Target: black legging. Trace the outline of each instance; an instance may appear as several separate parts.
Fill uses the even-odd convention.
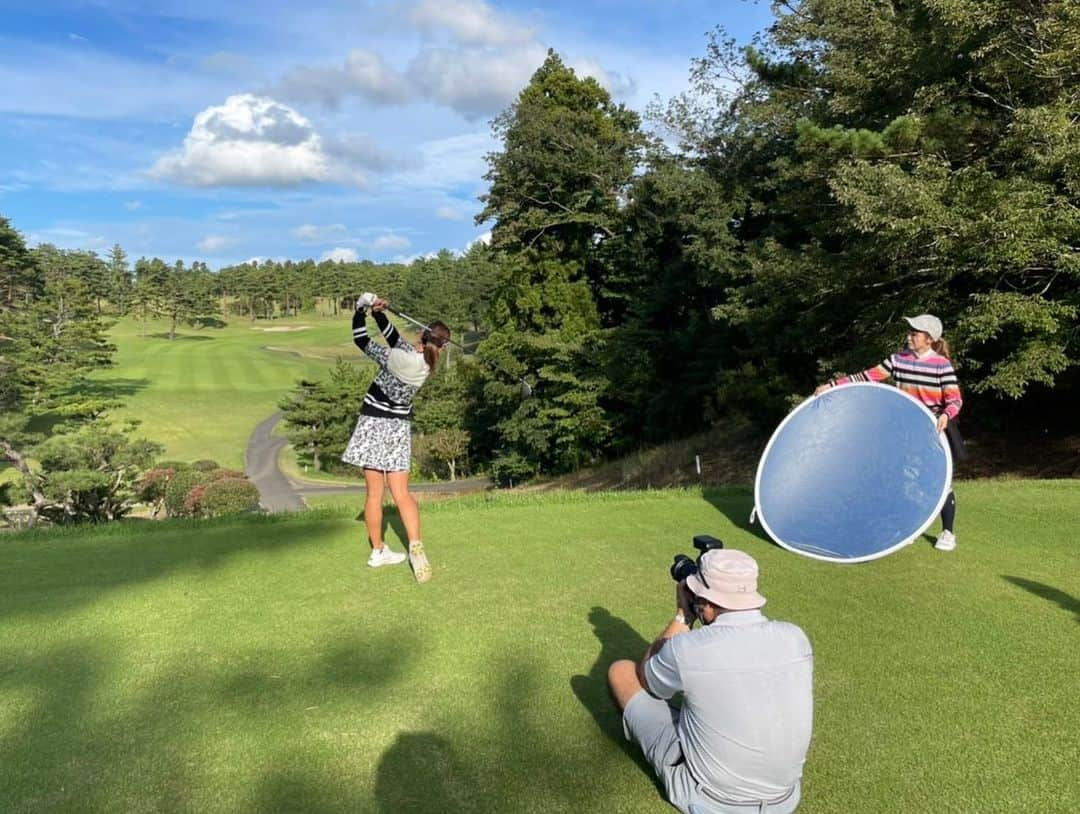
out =
[[[955,518],[956,508],[956,504],[955,493],[951,491],[946,499],[941,512],[941,518],[944,531],[952,532]]]

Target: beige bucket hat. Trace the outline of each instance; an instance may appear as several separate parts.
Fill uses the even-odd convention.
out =
[[[766,603],[766,598],[757,592],[758,566],[754,558],[742,551],[731,549],[708,550],[701,558],[698,572],[688,577],[685,583],[693,593],[726,610],[746,610],[760,608]]]

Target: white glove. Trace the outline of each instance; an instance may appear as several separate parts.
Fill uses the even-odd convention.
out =
[[[364,292],[358,299],[356,303],[356,309],[361,309],[362,308],[367,309],[371,308],[374,302],[378,298],[375,294],[368,292]]]

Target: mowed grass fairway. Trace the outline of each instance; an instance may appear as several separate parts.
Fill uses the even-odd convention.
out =
[[[95,387],[122,400],[123,406],[114,412],[115,417],[141,419],[140,434],[165,446],[164,458],[190,461],[209,457],[228,467],[243,469],[246,442],[257,424],[270,416],[299,378],[323,378],[337,356],[364,360],[351,341],[350,314],[335,318],[316,317],[254,322],[234,317],[225,328],[180,329],[176,338],[169,341],[167,323],[154,321],[144,328],[132,319],[119,320],[109,334],[118,349],[114,366],[94,375]]]
[[[667,812],[657,787],[626,749],[605,685],[606,666],[617,657],[638,655],[674,612],[668,565],[697,532],[712,533],[758,557],[769,616],[800,623],[816,651],[816,720],[800,812],[1071,812],[1080,807],[1080,696],[1080,575],[1076,566],[1080,486],[1075,481],[960,483],[957,552],[935,553],[928,538],[881,561],[846,567],[799,558],[770,544],[744,525],[753,501],[748,490],[494,497],[427,504],[423,520],[435,578],[418,587],[405,566],[368,570],[361,523],[343,509],[230,521],[146,523],[0,536],[0,810],[7,812]]]

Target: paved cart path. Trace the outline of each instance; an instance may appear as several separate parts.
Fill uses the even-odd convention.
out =
[[[245,472],[259,490],[261,506],[268,512],[300,511],[307,508],[303,498],[310,495],[363,494],[366,490],[362,483],[354,485],[335,485],[288,477],[279,469],[278,458],[281,450],[289,441],[285,438],[271,434],[284,414],[278,411],[259,424],[250,436],[245,457]],[[410,484],[410,490],[420,492],[463,493],[481,491],[490,487],[490,481],[485,478],[475,478],[452,482]]]

